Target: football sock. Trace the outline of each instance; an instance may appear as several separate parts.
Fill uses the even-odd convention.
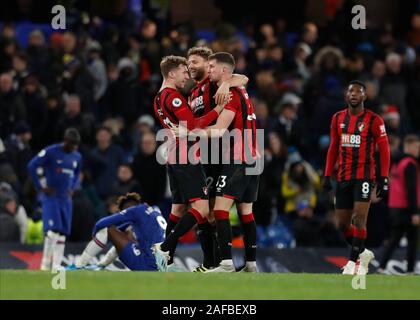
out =
[[[215,224],[211,226],[212,228],[213,249],[214,263],[214,267],[216,267],[220,264],[221,260],[220,253],[219,245],[217,237],[217,228],[216,224]]]
[[[355,231],[355,227],[352,223],[345,231],[344,229],[343,235],[347,243],[351,246],[353,241],[353,236]]]
[[[118,253],[115,247],[113,246],[99,262],[98,265],[104,267],[105,267],[112,263],[118,257]]]
[[[169,235],[181,218],[171,213],[170,213],[168,221],[167,226],[165,233],[166,237],[166,239]],[[168,264],[172,264],[173,263],[173,259],[174,253],[177,243],[176,243],[174,247],[170,250],[169,255],[170,253],[170,258],[168,262]],[[178,240],[177,241],[178,243]]]
[[[363,229],[355,229],[350,255],[350,259],[351,261],[356,262],[358,258],[360,253],[364,251],[365,247],[365,240],[367,235],[366,228],[361,228]]]
[[[218,240],[220,251],[220,256],[222,260],[227,260],[232,259],[231,246],[232,248],[232,234],[230,222],[229,217],[229,212],[224,210],[214,210],[214,214],[216,219],[217,232]]]
[[[167,251],[171,252],[171,250],[175,251],[178,240],[181,237],[192,228],[195,224],[199,223],[204,220],[200,213],[195,208],[191,208],[179,221],[176,225],[173,230],[171,230],[164,242],[161,245],[161,251]]]
[[[200,242],[203,253],[203,263],[204,267],[208,268],[213,267],[215,263],[214,250],[213,228],[207,220],[204,220],[204,222],[198,224],[197,236]]]
[[[80,257],[76,263],[76,267],[83,267],[87,265],[93,258],[94,257],[101,252],[107,243],[108,237],[108,232],[107,228],[103,228],[96,233],[93,238],[88,244]]]
[[[256,224],[254,218],[253,213],[248,214],[240,216],[244,233],[244,239],[245,253],[246,261],[256,261],[256,247],[257,249],[256,240]]]
[[[44,242],[43,253],[41,264],[41,270],[49,270],[52,268],[52,264],[53,248],[55,246],[55,242],[57,241],[58,234],[50,230],[49,230],[45,236],[44,238]]]
[[[61,265],[63,259],[64,253],[66,236],[62,235],[58,236],[54,246],[53,245],[52,265],[52,270],[58,270]]]

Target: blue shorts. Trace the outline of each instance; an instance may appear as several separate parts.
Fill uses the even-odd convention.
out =
[[[157,267],[156,262],[154,256],[150,253],[146,253],[140,249],[139,249],[138,245],[130,241],[123,249],[119,256],[120,260],[132,271],[157,271]]]
[[[71,198],[62,198],[51,196],[44,196],[42,203],[42,211],[43,229],[45,233],[50,230],[66,235],[70,235],[71,230],[72,214],[72,202]]]

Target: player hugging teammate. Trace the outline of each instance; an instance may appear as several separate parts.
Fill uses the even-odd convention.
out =
[[[193,129],[202,129],[200,139],[220,138],[224,134],[238,135],[242,138],[228,143],[230,152],[226,155],[228,163],[220,164],[220,158],[204,166],[200,161],[193,163],[188,158],[188,151],[196,142],[192,139],[177,136],[169,147],[169,153],[167,165],[173,202],[166,232],[167,238],[159,247],[155,248],[155,254],[160,270],[165,271],[172,262],[178,239],[198,223],[199,235],[204,255],[203,264],[195,271],[206,272],[235,272],[231,252],[232,235],[229,220],[229,209],[236,202],[244,230],[246,265],[243,271],[256,272],[256,227],[252,212],[252,202],[256,200],[259,174],[248,173],[247,169],[248,161],[247,156],[255,160],[258,156],[256,149],[256,121],[253,107],[243,86],[247,81],[246,77],[233,74],[235,63],[233,56],[223,52],[214,54],[207,48],[191,48],[188,55],[188,62],[184,57],[173,56],[163,57],[161,64],[161,69],[164,80],[161,89],[155,99],[154,107],[156,115],[164,127],[171,130],[185,126],[189,133],[194,136]],[[180,92],[189,78],[189,70],[197,85],[191,90],[190,105]],[[216,219],[217,239],[220,251],[220,261],[214,255],[213,226]],[[187,148],[183,148],[182,139],[188,140]],[[214,199],[209,207],[209,196]],[[202,149],[199,157],[203,158]]]

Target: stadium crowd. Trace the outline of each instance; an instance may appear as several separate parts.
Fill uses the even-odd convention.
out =
[[[366,84],[368,96],[367,107],[380,114],[385,120],[393,157],[401,153],[401,142],[406,133],[420,132],[420,13],[413,14],[409,33],[397,35],[390,24],[356,33],[340,26],[340,12],[323,28],[311,22],[304,23],[299,30],[290,31],[284,19],[239,27],[224,22],[211,34],[199,33],[188,24],[170,26],[160,23],[159,19],[145,18],[137,28],[129,16],[114,25],[93,17],[87,24],[77,22],[66,31],[47,34],[37,29],[30,32],[26,48],[17,43],[14,24],[3,24],[0,33],[0,226],[0,240],[32,242],[29,229],[33,229],[40,218],[39,200],[27,172],[27,162],[45,146],[61,141],[65,128],[76,127],[82,135],[80,150],[83,157],[82,182],[74,195],[73,230],[69,241],[89,241],[94,222],[115,210],[115,197],[132,191],[139,192],[147,203],[160,206],[167,216],[171,201],[165,167],[157,163],[156,156],[159,146],[155,138],[159,125],[153,114],[153,98],[161,83],[159,64],[162,56],[173,54],[186,56],[187,50],[194,45],[207,45],[215,51],[229,51],[236,59],[236,72],[249,77],[248,92],[252,95],[259,128],[265,131],[265,167],[261,178],[259,196],[254,212],[260,235],[269,229],[278,237],[273,240],[267,235],[259,241],[268,245],[290,244],[284,234],[292,234],[298,246],[346,246],[340,235],[333,211],[332,194],[323,193],[320,186],[329,140],[330,118],[336,111],[345,108],[344,90],[349,80],[360,79]],[[386,200],[372,206],[369,225],[371,246],[380,246],[387,233]]]

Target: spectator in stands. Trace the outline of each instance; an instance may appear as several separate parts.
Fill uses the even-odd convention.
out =
[[[13,80],[10,74],[6,73],[0,74],[0,137],[6,138],[12,133],[15,126],[18,122],[26,119],[25,106],[20,96],[13,88]]]
[[[2,183],[0,187],[0,216],[4,214],[11,216],[18,228],[18,234],[19,236],[17,240],[10,234],[10,240],[15,240],[19,242],[24,243],[28,226],[28,218],[25,210],[23,206],[19,205],[17,201],[17,195],[13,191],[11,187],[4,183]],[[10,225],[14,225],[10,222],[6,222],[9,219],[3,218],[5,223],[10,223]]]
[[[27,121],[31,129],[32,136],[33,138],[32,143],[32,147],[36,150],[40,149],[45,145],[42,145],[42,139],[45,133],[45,131],[51,128],[46,127],[47,113],[47,108],[45,100],[41,94],[38,80],[34,76],[30,75],[25,78],[22,89],[23,89],[23,101],[26,108],[26,113]]]
[[[13,76],[13,83],[14,81],[13,87],[15,90],[19,90],[23,87],[25,78],[29,75],[28,66],[28,55],[24,52],[20,52],[13,56],[12,65],[13,63],[13,68],[12,72]]]
[[[88,46],[88,56],[87,67],[89,71],[93,77],[94,81],[94,99],[96,103],[101,99],[105,92],[108,84],[108,81],[106,71],[106,67],[104,62],[101,57],[102,48],[99,42],[95,41],[91,41],[91,42]]]
[[[264,100],[256,98],[253,99],[253,104],[255,112],[257,119],[257,128],[260,129],[271,129],[273,125],[273,123],[272,119],[269,114],[269,110],[267,104]]]
[[[46,116],[45,127],[49,129],[45,131],[40,143],[44,146],[52,144],[60,140],[60,132],[62,131],[58,126],[62,125],[61,121],[66,122],[66,117],[64,114],[64,109],[63,102],[59,94],[55,93],[50,93],[46,100],[46,105],[47,111]],[[78,131],[80,132],[81,127]]]
[[[109,85],[105,94],[103,105],[104,110],[107,116],[113,117],[120,116],[124,119],[126,126],[129,127],[134,123],[140,114],[146,113],[151,102],[144,99],[144,90],[136,80],[136,76],[137,70],[135,65],[131,59],[127,58],[122,58],[118,63],[119,74],[118,79]]]
[[[126,193],[133,192],[140,193],[140,188],[139,184],[133,177],[133,172],[132,167],[128,164],[121,164],[118,168],[117,179],[114,183],[112,187],[112,194],[120,196],[121,195],[125,195]]]
[[[289,146],[294,146],[298,148],[301,152],[305,143],[305,136],[303,120],[298,117],[299,104],[301,103],[301,99],[294,94],[288,93],[285,94],[280,103],[280,111],[279,115],[273,124],[270,130],[276,132],[283,141]]]
[[[28,61],[28,67],[35,76],[43,83],[49,83],[54,80],[52,80],[50,73],[52,71],[50,63],[50,55],[47,48],[46,44],[45,37],[41,30],[35,28],[29,35],[28,46],[26,51],[30,58]]]
[[[95,119],[92,113],[82,112],[81,107],[81,102],[79,96],[75,95],[69,95],[65,102],[65,112],[58,121],[56,137],[61,137],[66,129],[70,127],[74,127],[80,132],[82,139],[83,143],[90,143],[93,141],[93,137],[96,123],[95,124]]]
[[[397,106],[403,120],[407,120],[406,100],[407,96],[407,88],[405,84],[404,76],[402,73],[402,59],[400,55],[394,52],[390,52],[386,57],[386,65],[387,71],[381,82],[381,88],[380,95],[382,100],[389,104]]]
[[[3,38],[1,42],[0,43],[0,73],[4,72],[8,72],[12,67],[12,60],[13,56],[18,52],[17,44],[14,38]]]
[[[107,212],[106,211],[105,204],[99,196],[95,186],[92,181],[92,178],[90,173],[88,170],[84,169],[81,174],[80,180],[81,182],[81,190],[89,200],[92,204],[94,208],[94,220],[97,221],[105,216]]]
[[[74,192],[72,199],[73,203],[72,225],[71,229],[71,233],[69,237],[68,241],[75,242],[86,242],[91,240],[92,236],[92,230],[96,221],[94,204],[90,200],[90,199],[84,192],[81,188],[77,188]]]
[[[299,157],[294,154],[289,161],[288,166],[282,177],[282,194],[285,199],[285,212],[293,222],[293,228],[297,246],[319,245],[319,237],[320,224],[318,219],[314,215],[314,210],[317,204],[317,191],[320,186],[320,177],[311,166],[308,162],[298,159]]]
[[[62,75],[62,83],[63,91],[68,94],[74,94],[80,97],[82,111],[93,112],[95,104],[94,93],[94,87],[95,81],[92,75],[88,70],[85,65],[80,59],[75,56],[71,55],[66,55],[63,57],[64,65],[65,69]]]
[[[399,136],[401,135],[400,128],[400,114],[397,107],[394,105],[387,105],[383,106],[383,111],[381,115],[384,121],[387,131],[387,133],[391,133]]]
[[[317,49],[318,32],[318,28],[315,23],[310,22],[308,22],[304,24],[303,29],[301,36],[301,41],[309,46],[313,50]]]
[[[407,40],[409,44],[413,47],[419,46],[420,44],[420,13],[416,13],[412,15],[411,20],[411,29],[408,33],[407,36]]]
[[[159,204],[164,198],[166,187],[166,167],[157,162],[156,153],[158,152],[155,134],[150,132],[142,136],[139,147],[139,151],[135,156],[133,162],[134,177],[139,182],[141,189],[141,195],[144,201],[151,205]]]
[[[282,176],[287,157],[287,147],[276,132],[272,132],[268,134],[268,147],[265,151],[264,163],[264,170],[260,177],[260,183],[258,193],[258,200],[254,205],[254,212],[257,225],[268,225],[272,222],[276,215],[284,212],[284,201],[281,193],[282,181]]]
[[[320,177],[308,162],[298,159],[294,159],[287,164],[287,169],[282,176],[282,193],[286,201],[285,206],[285,213],[295,213],[299,216],[304,217],[311,217],[317,201],[316,191],[319,189],[320,183]],[[293,158],[296,155],[292,155]]]
[[[407,99],[407,105],[412,124],[414,130],[420,131],[420,108],[417,106],[420,106],[420,44],[416,48],[416,57],[413,64],[407,85],[408,86]]]
[[[5,155],[6,159],[13,167],[15,171],[20,182],[23,183],[25,182],[28,176],[27,167],[27,163],[32,159],[33,153],[30,144],[32,137],[31,131],[28,125],[24,122],[19,122],[16,126],[12,135],[6,140],[5,145]]]
[[[302,42],[297,45],[294,50],[293,60],[290,63],[289,67],[291,71],[295,72],[301,76],[305,81],[309,80],[311,73],[307,65],[307,61],[308,57],[312,54],[312,50],[308,44]]]
[[[119,166],[124,163],[124,152],[122,148],[112,142],[112,131],[107,127],[101,126],[103,127],[98,128],[96,134],[96,139],[97,143],[95,148],[90,153],[91,165],[90,169],[94,172],[93,177],[94,182],[100,196],[105,199],[112,194],[112,184],[117,178],[117,171]]]
[[[146,114],[146,115],[141,116],[138,120],[134,131],[132,136],[133,146],[133,152],[134,154],[138,152],[139,151],[140,143],[142,136],[155,130],[155,122],[154,118],[150,115]]]

